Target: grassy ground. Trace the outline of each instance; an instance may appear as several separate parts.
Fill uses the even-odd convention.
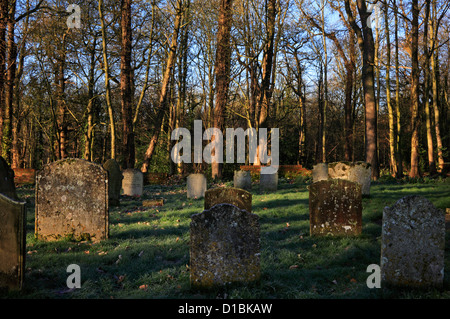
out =
[[[382,209],[404,196],[415,194],[426,196],[435,206],[444,210],[450,206],[450,181],[429,181],[425,183],[374,183],[371,188],[371,197],[363,199],[363,234],[357,238],[314,238],[309,236],[308,192],[306,183],[281,180],[277,193],[259,194],[258,185],[254,185],[253,196],[253,213],[260,215],[261,237],[261,280],[257,283],[245,286],[236,285],[208,292],[191,291],[189,280],[189,224],[191,215],[203,211],[203,199],[187,199],[184,185],[164,186],[146,186],[142,197],[139,201],[126,197],[122,198],[120,207],[110,208],[110,239],[98,243],[62,241],[54,242],[37,241],[34,237],[34,189],[30,186],[18,188],[19,197],[28,202],[27,227],[27,248],[25,286],[21,292],[0,293],[2,298],[174,298],[252,298],[277,298],[281,299],[308,298],[450,298],[450,241],[447,233],[444,290],[412,291],[398,291],[383,289],[369,289],[366,284],[368,265],[380,263],[380,242]],[[81,268],[81,289],[68,289],[65,283],[70,274],[65,270],[69,264],[78,264]],[[142,200],[162,197],[166,200],[164,207],[148,208],[140,207]]]

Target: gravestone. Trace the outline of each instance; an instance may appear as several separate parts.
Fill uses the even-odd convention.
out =
[[[266,191],[270,192],[275,191],[277,190],[278,180],[278,171],[277,173],[271,174],[260,174],[260,191]]]
[[[18,200],[18,198],[16,192],[14,181],[14,172],[10,167],[4,158],[0,156],[0,193],[3,194],[11,199]]]
[[[337,236],[346,235],[351,236],[361,234],[362,228],[362,203],[361,186],[357,183],[345,180],[338,179],[322,180],[309,186],[309,202],[310,224],[310,232],[311,236],[324,236],[328,235]]]
[[[205,192],[204,209],[209,209],[217,204],[228,203],[236,206],[240,209],[242,209],[252,213],[252,194],[245,190],[239,188],[225,187],[219,187],[210,189]]]
[[[317,182],[323,180],[327,180],[328,178],[328,164],[326,163],[319,163],[315,165],[314,165],[312,170],[313,182]]]
[[[251,175],[249,171],[238,170],[240,171],[234,171],[233,183],[235,188],[240,188],[249,191],[251,191],[252,187],[252,184]]]
[[[445,213],[437,209],[425,198],[421,196],[406,196],[397,201],[393,206],[384,208],[383,215],[381,253],[381,277],[382,285],[413,288],[442,287],[444,274],[445,230]]]
[[[68,158],[47,164],[37,173],[36,181],[35,235],[38,239],[47,240],[54,240],[65,237],[76,240],[90,239],[96,241],[108,238],[108,173],[102,166],[85,160]]]
[[[109,159],[103,164],[103,168],[108,171],[108,188],[109,206],[120,206],[120,194],[122,186],[122,182],[123,176],[118,163],[113,159]]]
[[[187,198],[200,198],[205,196],[205,192],[207,189],[207,181],[206,176],[200,173],[196,173],[194,174],[190,174],[187,178]]]
[[[190,227],[190,281],[193,288],[210,288],[225,285],[229,283],[247,283],[259,280],[260,276],[260,229],[257,215],[248,212],[230,204],[218,204],[198,214],[193,215]]]
[[[0,281],[0,287],[7,288],[11,290],[20,290],[23,285],[25,269],[26,239],[26,211],[25,202],[18,202],[0,194]]]
[[[356,182],[360,184],[362,188],[362,195],[370,195],[371,171],[371,164],[364,162],[335,162],[328,164],[328,177],[332,179],[345,179],[351,181]]]
[[[122,191],[123,195],[136,197],[141,196],[142,196],[143,192],[143,174],[140,170],[136,169],[127,169],[123,171],[122,187]]]

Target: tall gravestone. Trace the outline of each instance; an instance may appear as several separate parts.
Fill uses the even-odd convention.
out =
[[[219,187],[210,189],[205,192],[204,209],[209,209],[217,204],[228,203],[236,206],[241,209],[252,212],[252,194],[244,190],[239,188],[227,187]]]
[[[8,197],[15,200],[19,200],[18,199],[16,192],[14,181],[14,171],[10,167],[4,158],[0,156],[0,193],[3,194]]]
[[[335,162],[328,164],[328,177],[332,179],[345,179],[351,181],[356,182],[360,184],[362,188],[362,195],[370,195],[371,175],[371,164],[364,162]]]
[[[384,208],[383,213],[381,254],[381,277],[382,285],[413,288],[442,287],[444,275],[445,229],[445,213],[437,209],[426,198],[419,196],[406,196],[397,201],[393,206]]]
[[[260,191],[264,191],[271,192],[276,191],[278,186],[278,172],[277,172],[273,174],[260,174]]]
[[[47,240],[53,240],[65,237],[77,240],[89,239],[96,241],[108,238],[109,229],[108,224],[108,173],[100,165],[80,159],[69,158],[47,164],[37,173],[36,182],[35,235],[38,239]]]
[[[123,176],[119,164],[113,159],[109,159],[103,164],[103,168],[108,171],[108,184],[109,206],[120,206],[120,194],[122,186],[122,182]]]
[[[123,195],[136,197],[141,196],[142,196],[143,192],[143,174],[140,170],[136,169],[127,169],[122,172],[123,176],[122,183],[122,189]]]
[[[327,180],[328,178],[328,164],[326,163],[319,163],[315,165],[314,165],[312,170],[313,182],[317,182],[323,180]]]
[[[252,187],[252,184],[251,175],[249,171],[238,170],[240,171],[234,171],[233,183],[235,188],[240,188],[249,191],[251,191]]]
[[[190,174],[187,178],[187,198],[200,198],[205,196],[205,193],[207,189],[207,181],[206,176],[200,173],[195,173],[197,174]]]
[[[190,278],[191,286],[195,288],[210,288],[225,285],[229,283],[247,283],[259,280],[260,276],[260,232],[258,216],[230,204],[218,204],[199,214],[193,215],[190,227]]]
[[[362,228],[362,202],[361,187],[358,183],[345,180],[335,179],[325,180],[314,183],[309,186],[310,236],[324,236],[329,235],[336,236],[347,235],[351,236],[361,234]]]
[[[25,267],[26,245],[26,208],[24,202],[18,202],[5,196],[0,193],[0,279],[0,287],[5,287],[11,290],[20,290],[23,286]]]

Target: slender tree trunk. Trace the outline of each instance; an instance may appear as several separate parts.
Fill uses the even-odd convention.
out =
[[[161,88],[156,115],[154,132],[152,136],[148,147],[144,155],[143,166],[142,164],[141,170],[144,174],[147,172],[161,131],[164,117],[167,112],[170,105],[168,102],[168,92],[172,71],[176,58],[176,54],[177,50],[179,29],[180,29],[184,8],[182,0],[178,0],[176,10],[174,26],[167,62],[162,81]]]
[[[13,145],[14,135],[16,136],[16,144],[17,142],[18,127],[17,123],[14,123],[14,88],[16,73],[16,69],[17,47],[15,41],[15,15],[16,1],[12,1],[12,5],[8,14],[8,20],[7,25],[8,29],[7,34],[7,64],[5,90],[5,113],[4,132],[5,154],[5,159],[10,163],[12,167],[18,167],[19,163],[18,145]]]
[[[217,45],[215,65],[216,91],[216,101],[214,111],[214,117],[213,126],[221,130],[223,129],[224,121],[224,112],[226,108],[230,78],[230,70],[231,48],[230,39],[231,33],[233,0],[221,0],[219,8],[218,28],[217,39]],[[220,179],[222,176],[221,167],[220,163],[213,160],[211,164],[212,174],[212,179]],[[214,143],[215,139],[213,135],[210,143]],[[211,154],[213,159],[215,154]]]
[[[110,135],[111,143],[110,148],[111,150],[110,155],[112,159],[116,159],[116,138],[115,125],[114,114],[111,102],[110,93],[110,86],[109,69],[107,55],[107,41],[106,28],[103,13],[103,0],[99,0],[98,7],[101,24],[102,40],[102,47],[103,63],[105,83],[105,96],[107,107],[110,125]]]
[[[122,129],[122,154],[123,158],[122,163],[122,168],[134,168],[135,160],[135,147],[133,125],[133,105],[132,82],[132,70],[131,66],[132,42],[131,17],[131,8],[132,0],[122,0],[121,3],[121,64],[120,88],[121,96]]]
[[[57,87],[57,132],[58,136],[57,143],[58,149],[57,158],[60,159],[67,157],[66,149],[67,137],[66,111],[65,100],[65,81],[66,47],[65,49],[66,42],[65,40],[67,33],[64,33],[62,41],[62,45],[60,55],[58,56],[56,77]]]
[[[411,99],[412,103],[411,112],[411,126],[412,130],[411,141],[411,160],[410,162],[411,166],[409,176],[412,177],[420,177],[419,164],[419,120],[420,122],[419,113],[419,72],[418,49],[419,27],[419,7],[418,0],[412,0],[412,10],[411,33],[411,57],[412,61],[411,63],[412,67],[411,74]]]
[[[87,126],[85,136],[85,141],[84,158],[89,161],[93,161],[94,156],[93,152],[94,134],[94,100],[95,102],[94,93],[94,89],[95,73],[96,69],[95,67],[96,61],[95,54],[96,48],[97,38],[98,37],[94,36],[93,42],[90,54],[90,64],[88,86],[88,94],[87,117]]]
[[[395,62],[396,84],[395,110],[396,118],[396,142],[397,166],[397,173],[396,178],[403,178],[403,161],[401,147],[401,136],[402,132],[401,125],[400,102],[400,85],[399,62],[399,50],[398,27],[398,8],[395,0],[394,1],[394,18],[395,28],[394,32],[395,40]]]
[[[5,133],[5,121],[9,121],[9,114],[6,113],[5,107],[5,99],[4,95],[5,87],[5,82],[6,46],[6,35],[8,16],[8,0],[1,0],[0,3],[0,134],[0,153],[4,158],[6,154],[5,153],[6,149],[5,144],[6,138],[5,138],[7,131]],[[7,162],[8,160],[6,157],[5,159]]]

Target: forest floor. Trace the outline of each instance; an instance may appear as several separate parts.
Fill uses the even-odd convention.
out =
[[[204,199],[187,199],[185,184],[164,186],[154,185],[145,186],[143,196],[138,199],[122,196],[120,207],[111,207],[109,215],[109,239],[97,243],[63,240],[52,242],[37,241],[34,237],[34,186],[18,187],[18,196],[27,202],[27,246],[25,284],[21,292],[0,293],[0,298],[91,299],[153,298],[186,299],[233,299],[300,299],[307,298],[330,299],[353,298],[361,299],[430,298],[450,298],[450,230],[446,235],[445,273],[443,289],[420,291],[410,290],[368,289],[366,282],[368,277],[367,266],[380,263],[381,222],[383,207],[392,205],[404,195],[422,195],[443,211],[450,206],[450,179],[437,180],[427,179],[418,183],[389,181],[372,183],[371,196],[363,199],[363,229],[360,237],[326,238],[309,237],[308,183],[301,179],[296,181],[280,179],[278,192],[261,194],[256,183],[253,188],[253,212],[260,217],[261,253],[261,278],[259,282],[249,285],[234,285],[206,292],[191,289],[189,279],[189,234],[190,216],[203,211]],[[81,288],[67,288],[66,281],[69,275],[66,268],[71,264],[78,264],[81,270]],[[159,207],[142,207],[142,200],[164,198],[165,204]]]

